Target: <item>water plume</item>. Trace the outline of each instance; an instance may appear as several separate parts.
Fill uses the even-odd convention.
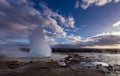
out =
[[[44,33],[43,35],[43,30],[41,29],[37,30],[36,30],[30,35],[29,40],[30,38],[30,49],[29,58],[36,58],[47,57],[51,56],[51,48],[50,47],[45,40]]]

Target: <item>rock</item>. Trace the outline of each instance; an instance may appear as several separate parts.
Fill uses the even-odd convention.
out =
[[[106,67],[109,71],[113,71],[113,66],[112,65],[108,65],[110,66]]]
[[[62,61],[60,62],[59,60],[58,65],[65,67],[63,66],[66,66],[66,63]]]
[[[113,72],[117,71],[120,71],[120,65],[116,64],[114,65],[110,65],[107,67],[106,68],[110,71],[115,71]]]
[[[72,54],[67,57],[61,60],[65,63],[65,64],[69,66],[70,65],[76,64],[81,62],[84,58],[83,56],[79,56],[78,54]]]
[[[18,66],[19,68],[19,62],[17,61],[9,61],[5,64],[7,64],[8,68],[13,69],[17,68]]]
[[[105,73],[110,73],[110,72],[105,66],[99,65],[99,68],[97,68],[100,72]]]
[[[58,65],[63,66],[68,66],[80,63],[84,58],[83,56],[79,56],[78,54],[72,54],[68,55],[66,58],[59,60],[58,61]]]
[[[13,69],[17,68],[24,65],[30,64],[32,62],[22,62],[15,60],[17,61],[7,61],[6,64],[8,68]]]
[[[113,70],[116,71],[120,71],[120,65],[116,64],[114,65],[113,66]]]

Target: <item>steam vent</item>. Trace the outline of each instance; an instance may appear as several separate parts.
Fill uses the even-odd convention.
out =
[[[37,30],[33,32],[30,36],[30,50],[29,57],[32,58],[38,58],[47,57],[51,56],[51,49],[47,42],[45,40],[44,33],[43,35],[43,30]]]

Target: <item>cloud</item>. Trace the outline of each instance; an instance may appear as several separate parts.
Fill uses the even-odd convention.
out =
[[[80,3],[78,0],[75,2],[75,8],[78,8]]]
[[[113,46],[111,47],[115,46],[114,47],[116,46],[117,49],[119,47],[117,47],[120,43],[120,31],[117,29],[119,25],[119,21],[117,22],[112,25],[113,27],[112,26],[112,31],[111,32],[107,31],[109,32],[104,32],[96,35],[94,36],[89,37],[85,39],[81,42],[79,42],[77,43],[85,47],[90,47],[88,46],[93,47],[95,46],[100,47],[98,46],[102,47],[104,47],[108,46],[106,47]]]
[[[118,30],[113,30],[117,28],[118,28],[119,24],[119,21],[112,25],[113,26],[114,24],[114,27],[111,28],[114,29],[110,32],[111,31],[100,33],[101,34],[97,34],[93,36],[86,38],[83,39],[83,38],[79,36],[69,35],[67,36],[66,34],[65,38],[69,41],[67,43],[61,44],[57,44],[53,46],[56,47],[71,48],[71,47],[74,48],[87,48],[85,47],[90,48],[119,48],[120,44],[120,31]]]
[[[112,2],[116,3],[120,2],[120,0],[82,0],[81,8],[82,7],[84,9],[86,9],[93,6],[103,6],[107,4]]]
[[[72,16],[68,16],[68,18],[66,18],[56,12],[54,12],[45,5],[46,4],[40,3],[41,8],[42,6],[43,11],[43,15],[47,17],[48,18],[55,19],[53,20],[57,20],[61,23],[59,24],[67,27],[74,28],[75,27],[74,24],[75,22],[73,17]]]
[[[109,47],[112,46],[112,48],[119,48],[117,47],[120,43],[120,31],[118,35],[118,33],[106,33],[98,34],[94,36],[88,37],[90,38],[82,39],[80,40],[75,42],[71,42],[71,44],[67,43],[68,44],[60,44],[53,46],[56,47],[71,48],[71,47],[74,48],[87,48],[85,47],[90,48],[106,48],[107,45],[107,48],[111,48]],[[72,38],[71,40],[73,40]]]
[[[15,38],[15,37],[17,38],[27,36],[30,31],[31,30],[35,29],[35,28],[43,26],[41,25],[46,25],[46,23],[44,23],[48,20],[44,18],[43,18],[40,13],[40,12],[35,9],[30,5],[29,6],[29,1],[27,4],[25,0],[17,0],[19,1],[13,0],[14,1],[8,0],[0,0],[0,12],[1,10],[2,14],[0,14],[0,33],[3,35],[1,35],[4,39],[9,38]]]
[[[113,0],[116,2],[120,2],[120,0]]]
[[[74,24],[75,22],[73,17],[69,17],[67,20],[67,25],[65,26],[73,28],[75,27]]]
[[[28,39],[28,37],[31,33],[34,30],[40,28],[48,28],[49,30],[50,31],[45,34],[47,35],[52,38],[51,39],[51,40],[46,39],[49,41],[47,42],[52,41],[54,42],[53,38],[58,37],[58,38],[63,37],[64,39],[67,35],[67,32],[65,32],[63,27],[70,28],[75,28],[74,24],[75,22],[73,17],[72,16],[64,17],[60,14],[57,12],[55,12],[53,11],[44,4],[40,4],[40,8],[43,10],[38,10],[33,7],[34,2],[33,4],[31,1],[27,0],[11,0],[13,1],[9,0],[0,0],[0,40],[2,40],[1,43],[5,43],[6,42],[7,44],[7,40],[12,39]]]
[[[0,42],[1,44],[5,44],[10,43],[10,40],[13,39],[28,39],[29,34],[34,30],[40,28],[45,28],[44,31],[44,32],[46,36],[46,40],[53,45],[60,44],[58,43],[57,43],[56,39],[65,39],[66,41],[66,47],[68,44],[71,48],[71,46],[76,47],[94,46],[96,45],[100,46],[111,45],[116,45],[120,44],[120,31],[116,31],[104,33],[98,34],[94,36],[92,36],[88,38],[84,39],[80,36],[69,35],[66,31],[68,28],[68,31],[72,29],[76,31],[77,30],[79,30],[79,28],[76,28],[74,24],[75,24],[75,19],[71,16],[65,17],[57,12],[54,11],[49,8],[44,4],[40,4],[40,8],[43,8],[40,10],[38,10],[34,8],[30,1],[26,0],[17,0],[19,1],[13,0],[0,0]],[[102,6],[108,3],[113,2],[120,2],[117,0],[110,0],[106,2],[107,1],[98,0],[96,3],[96,0],[84,0],[85,3],[83,3],[89,5],[85,8],[87,8],[93,5],[100,6]],[[114,28],[118,28],[119,25],[120,27],[120,21],[119,21],[112,25]],[[62,45],[63,47],[63,44]]]
[[[113,27],[117,27],[120,26],[120,21],[117,22],[112,25]]]
[[[53,37],[45,36],[45,38],[48,43],[48,44],[53,45],[57,44],[57,43]]]
[[[46,38],[51,38],[52,40],[52,44],[56,44],[54,45],[59,44],[56,40],[55,42],[55,39],[60,39],[63,40],[61,39],[67,40],[63,43],[65,44],[66,43],[72,44],[71,43],[77,42],[82,40],[82,37],[81,36],[67,35],[62,35],[55,33],[50,32],[46,30],[44,30],[44,34],[45,32],[46,36],[49,36]],[[48,40],[49,42],[49,39]],[[54,40],[53,41],[53,39],[54,39]],[[51,40],[50,39],[50,41],[51,41]]]
[[[56,20],[52,18],[48,18],[50,23],[50,26],[48,26],[51,30],[52,28],[52,31],[57,33],[58,34],[66,35],[66,32],[64,32],[64,29],[58,25],[57,21]]]
[[[71,35],[73,36],[67,36],[66,39],[71,43],[81,41],[82,38],[79,36],[75,36]]]
[[[94,36],[88,38],[84,40],[85,45],[88,46],[106,46],[119,45],[120,43],[120,32],[103,32],[105,33],[98,34]]]
[[[110,45],[116,45],[120,44],[120,32],[119,34],[117,33],[101,33],[103,34],[98,34],[98,35],[87,38],[85,41],[86,46],[93,46],[97,45],[101,46]]]

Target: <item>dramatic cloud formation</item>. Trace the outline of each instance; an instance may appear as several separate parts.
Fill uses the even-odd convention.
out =
[[[55,39],[61,39],[62,42],[62,39],[68,40],[67,41],[63,43],[67,44],[65,43],[70,43],[70,44],[74,42],[77,42],[82,40],[81,36],[67,35],[60,35],[56,33],[49,32],[46,30],[43,31],[45,32],[47,41],[51,43],[49,44],[60,44],[56,42]]]
[[[113,31],[109,32],[105,32],[89,37],[88,37],[84,39],[83,39],[79,36],[74,37],[76,36],[73,37],[71,36],[68,36],[67,40],[68,38],[70,41],[70,43],[64,44],[59,44],[54,47],[66,47],[64,48],[68,47],[67,48],[73,47],[71,48],[119,48],[120,44],[120,30],[115,30],[114,29],[118,28],[119,29],[118,27],[119,25],[119,21],[112,25],[113,26],[112,30],[113,28]]]
[[[84,9],[86,9],[92,6],[103,6],[107,4],[112,2],[116,3],[120,2],[120,0],[82,0],[82,4],[80,6]]]
[[[75,23],[74,18],[70,16],[71,17],[66,18],[56,12],[54,12],[50,9],[44,4],[40,4],[41,8],[42,6],[43,11],[43,15],[47,17],[48,19],[52,21],[52,19],[56,21],[57,22],[56,19],[57,20],[61,23],[59,24],[67,27],[75,28],[73,27],[75,27],[74,24]],[[54,23],[57,24],[59,23],[56,23],[53,21],[54,22],[53,25]]]
[[[12,0],[1,0],[0,3],[0,12],[1,10],[2,14],[0,14],[0,32],[1,36],[0,38],[4,39],[9,38],[13,38],[26,37],[27,35],[30,31],[31,30],[32,30],[40,26],[41,27],[43,25],[48,25],[45,22],[48,20],[44,18],[43,18],[40,13],[29,4],[24,0],[17,0],[19,1],[14,0],[10,1]],[[36,26],[37,25],[39,26]]]
[[[117,33],[101,33],[103,34],[99,34],[95,36],[88,38],[85,40],[86,45],[90,46],[97,45],[103,45],[101,46],[110,45],[116,45],[120,44],[120,32],[119,34]]]
[[[56,37],[61,38],[59,37],[67,38],[67,33],[65,32],[63,27],[62,26],[69,28],[75,28],[74,24],[75,22],[73,17],[72,16],[68,16],[68,18],[66,18],[56,12],[54,12],[50,9],[44,4],[41,4],[40,2],[40,6],[42,9],[41,11],[34,8],[32,4],[35,4],[31,2],[26,0],[17,0],[19,1],[14,0],[10,1],[12,0],[1,0],[0,3],[0,39],[3,41],[0,43],[6,43],[4,42],[10,40],[8,39],[23,38],[28,38],[29,34],[34,30],[38,28],[42,28],[46,27],[49,28],[50,31],[47,33],[45,34],[49,36],[51,34],[51,36],[49,40],[47,37],[48,42],[52,40],[53,41],[54,41],[54,37]],[[49,35],[48,34],[49,32]],[[54,35],[56,36],[53,36]]]
[[[72,48],[70,47],[75,48],[87,48],[85,47],[89,48],[87,47],[91,48],[95,48],[97,45],[97,48],[107,48],[104,46],[108,46],[110,48],[111,45],[113,49],[114,48],[118,48],[119,47],[115,47],[120,44],[120,32],[119,34],[117,33],[101,33],[103,34],[99,34],[95,36],[92,36],[83,40],[77,41],[78,42],[73,42],[70,44],[59,44],[55,46],[58,47],[63,47]]]
[[[85,39],[81,42],[78,42],[77,44],[82,46],[84,47],[91,46],[89,47],[99,46],[97,48],[100,46],[104,48],[103,46],[109,46],[107,47],[112,46],[114,46],[114,48],[119,48],[116,46],[120,45],[120,32],[119,25],[120,27],[120,22],[119,21],[117,22],[112,25],[113,27],[112,26],[112,31],[104,32],[100,34],[98,34],[94,36],[89,37]]]
[[[53,10],[43,3],[38,3],[37,8],[36,8],[33,6],[37,4],[29,0],[0,0],[0,44],[5,44],[16,43],[18,41],[23,42],[28,41],[28,37],[31,33],[33,31],[36,29],[41,28],[39,29],[44,29],[45,37],[49,44],[54,45],[58,45],[66,47],[76,47],[95,46],[95,45],[100,46],[119,45],[120,33],[119,29],[120,23],[120,21],[117,22],[112,25],[112,31],[108,31],[107,33],[102,33],[97,35],[93,35],[90,37],[86,38],[88,36],[88,32],[86,35],[86,31],[90,31],[91,34],[91,30],[89,30],[89,28],[93,27],[93,28],[97,32],[96,27],[94,27],[93,26],[95,25],[96,26],[97,23],[90,25],[92,26],[88,26],[91,18],[92,21],[93,20],[95,20],[90,16],[86,21],[85,17],[79,16],[78,14],[74,13],[75,15],[72,14],[68,15],[69,13],[68,9],[67,12],[63,12],[63,11],[67,11],[65,9],[59,12],[57,10],[57,12],[55,11],[56,9]],[[84,9],[86,9],[92,6],[103,6],[109,3],[116,3],[120,2],[120,0],[82,0],[82,2],[81,2],[78,0],[75,2],[75,8],[81,7]],[[84,29],[80,30],[81,29],[80,25],[85,25],[83,24],[86,23],[86,26]],[[59,41],[60,42],[62,42],[63,39],[64,44],[60,45]],[[76,36],[81,34],[82,36],[85,36],[85,38],[83,38],[80,36]],[[85,15],[84,16],[88,15],[87,11]],[[80,21],[76,23],[76,27],[75,24],[76,21]],[[86,28],[87,26],[88,28],[88,30],[86,30]],[[80,12],[84,13],[82,11],[82,10]],[[100,15],[101,16],[96,16],[98,17],[102,16]],[[94,17],[96,17],[95,14]],[[85,19],[85,23],[84,20],[84,18]],[[105,25],[100,25],[103,26]],[[83,18],[83,22],[82,20]],[[81,18],[78,18],[79,17]],[[82,31],[82,34],[81,33]],[[60,39],[62,40],[59,40]]]

